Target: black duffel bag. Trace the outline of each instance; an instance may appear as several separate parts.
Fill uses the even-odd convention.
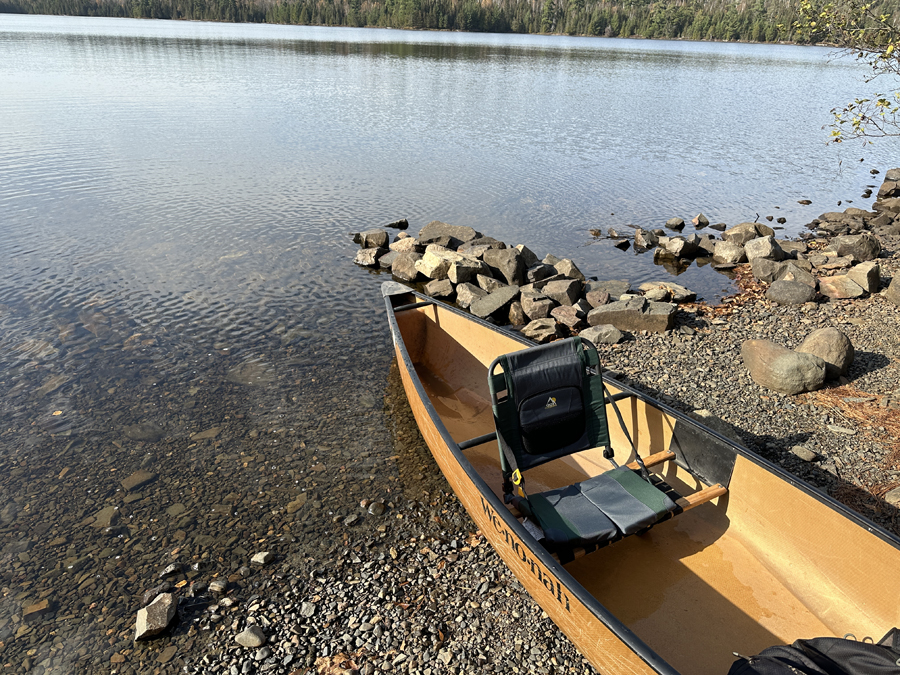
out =
[[[838,638],[817,638],[795,641],[791,646],[776,646],[765,649],[758,655],[750,657],[740,657],[732,666],[727,675],[900,675],[900,632],[895,627],[879,643],[867,642]]]

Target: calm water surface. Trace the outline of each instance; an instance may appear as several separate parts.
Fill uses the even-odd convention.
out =
[[[826,50],[796,47],[459,34],[0,15],[0,551],[0,634],[4,662],[89,671],[129,645],[137,598],[170,562],[184,563],[183,580],[228,576],[241,588],[253,586],[235,571],[257,550],[317,555],[340,538],[333,518],[355,513],[360,498],[392,500],[417,489],[417,471],[404,472],[382,404],[391,353],[378,290],[382,277],[352,265],[351,233],[406,216],[416,230],[432,219],[472,226],[496,238],[575,259],[585,274],[640,282],[666,275],[648,256],[623,253],[589,234],[591,228],[658,227],[671,216],[705,215],[728,225],[766,215],[785,216],[788,235],[841,200],[853,199],[896,159],[896,146],[826,146],[827,111],[861,93],[862,72],[851,63],[829,63]],[[712,301],[730,289],[728,279],[694,265],[678,279]],[[52,601],[39,622],[23,622],[23,608],[45,599]],[[150,482],[122,485],[139,470]]]

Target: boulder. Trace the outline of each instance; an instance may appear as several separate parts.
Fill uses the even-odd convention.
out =
[[[698,250],[698,256],[710,257],[714,254],[717,241],[713,235],[707,234],[699,237]]]
[[[645,293],[655,288],[662,288],[669,292],[674,302],[680,303],[683,302],[692,302],[697,299],[696,293],[678,284],[667,281],[656,281],[640,284],[639,290]]]
[[[788,395],[792,395],[820,388],[824,384],[826,370],[824,361],[819,357],[812,354],[795,352],[771,341],[755,339],[745,341],[741,348],[741,354],[744,365],[749,371],[752,379],[762,387]]]
[[[595,308],[607,304],[610,300],[610,296],[608,292],[603,290],[590,290],[584,295],[591,308]]]
[[[539,264],[540,262],[539,258],[529,249],[521,244],[514,247],[518,252],[526,268],[531,268]]]
[[[488,275],[480,274],[476,276],[476,282],[480,288],[489,293],[508,285]]]
[[[422,258],[414,264],[419,273],[431,279],[439,280],[448,278],[449,270],[453,258],[445,254],[459,255],[453,251],[437,244],[430,244],[426,249],[425,253]]]
[[[589,292],[597,290],[602,291],[606,291],[611,299],[615,301],[619,299],[622,294],[628,293],[631,289],[630,283],[622,280],[612,280],[608,281],[588,281],[585,286],[585,291]]]
[[[553,266],[561,260],[561,259],[552,254],[549,254],[540,262]]]
[[[389,241],[389,235],[387,231],[380,229],[371,229],[366,231],[355,234],[353,238],[354,242],[359,244],[362,249],[370,248],[387,248]]]
[[[403,230],[407,229],[409,225],[408,220],[404,218],[405,219],[400,219],[387,224],[386,227],[396,229]]]
[[[560,330],[556,321],[551,318],[535,319],[529,323],[522,329],[521,333],[527,337],[541,344],[547,343],[562,336]]]
[[[455,291],[453,284],[451,283],[449,279],[442,279],[440,280],[434,280],[426,284],[423,289],[424,293],[429,296],[439,299],[449,299],[454,295]]]
[[[357,252],[353,262],[358,265],[369,267],[373,267],[378,266],[379,259],[389,251],[385,248],[363,248]]]
[[[847,276],[870,294],[878,292],[881,278],[879,264],[874,261],[866,261],[852,268],[848,271]]]
[[[871,234],[867,233],[853,235],[845,235],[837,237],[831,242],[831,246],[835,248],[837,255],[842,257],[846,256],[851,258],[855,262],[862,262],[872,260],[878,257],[881,251],[881,245],[878,239]]]
[[[689,241],[682,237],[672,237],[665,245],[665,249],[676,257],[685,258],[691,258],[696,256],[697,248],[697,241]]]
[[[709,220],[704,214],[700,213],[691,220],[692,224],[699,229],[701,229],[709,225]]]
[[[745,255],[751,263],[756,258],[765,258],[777,261],[783,260],[786,255],[772,235],[749,240],[744,246]]]
[[[650,249],[658,245],[659,241],[658,237],[651,232],[638,228],[635,232],[634,241],[637,248]]]
[[[492,249],[487,251],[483,254],[482,259],[487,265],[495,278],[504,280],[509,284],[513,284],[520,285],[524,283],[525,275],[524,276],[525,268],[522,258],[517,250],[513,249],[506,249],[500,250]]]
[[[900,306],[900,274],[895,274],[890,284],[883,294],[883,297],[894,304]]]
[[[782,280],[799,282],[808,286],[815,290],[818,284],[816,277],[795,263],[798,261],[788,261],[780,265],[774,281]]]
[[[583,325],[583,313],[575,307],[570,305],[561,305],[552,309],[550,313],[551,317],[560,323],[567,326],[572,329],[576,329]]]
[[[780,305],[797,305],[814,301],[816,296],[816,292],[814,288],[804,283],[798,281],[782,279],[774,281],[767,290],[766,297],[771,301]]]
[[[579,333],[580,336],[588,340],[594,344],[616,344],[620,342],[624,339],[624,334],[614,326],[609,324],[602,324],[585,329]]]
[[[476,300],[470,305],[469,310],[473,315],[482,318],[486,318],[491,315],[497,313],[502,313],[504,320],[508,315],[508,308],[511,303],[519,297],[520,290],[517,286],[503,286],[483,297]]]
[[[862,296],[866,293],[862,287],[846,275],[839,275],[831,277],[819,277],[819,293],[833,299],[844,299],[857,298]]]
[[[887,181],[900,182],[900,168],[893,168],[888,170],[885,174],[884,180]]]
[[[746,262],[746,256],[742,245],[731,241],[720,241],[715,243],[713,258],[716,262],[724,264],[730,264],[734,265]]]
[[[855,351],[850,340],[843,332],[833,327],[829,327],[816,330],[809,334],[797,348],[796,352],[812,354],[820,358],[825,362],[826,374],[826,379],[835,379],[847,373],[855,355]]]
[[[725,223],[717,223],[709,226],[712,229],[720,232],[724,232],[727,228],[727,224]]]
[[[521,294],[521,302],[524,312],[531,320],[548,318],[552,309],[557,306],[556,302],[539,292],[535,291],[523,291]]]
[[[526,270],[526,279],[528,283],[533,283],[547,279],[558,274],[556,268],[550,265],[539,263]]]
[[[572,260],[568,259],[562,259],[553,265],[558,273],[568,278],[582,281],[586,280],[584,276]]]
[[[445,236],[453,238],[463,243],[468,242],[482,236],[481,234],[470,227],[452,225],[438,221],[432,221],[422,228],[419,234],[419,240],[434,239]]]
[[[681,231],[685,225],[684,219],[676,217],[670,219],[666,221],[665,225],[669,228],[677,231]]]
[[[671,295],[667,288],[659,286],[651,286],[642,294],[649,301],[654,301],[665,302],[671,300]]]
[[[526,315],[523,309],[523,307],[520,301],[514,301],[510,306],[508,319],[510,324],[514,326],[521,326],[527,324],[530,320]]]
[[[254,624],[249,626],[243,631],[237,635],[235,639],[238,644],[247,648],[258,648],[265,644],[266,640],[266,635],[259,626]]]
[[[589,326],[597,326],[603,324],[610,324],[621,330],[634,332],[644,330],[652,332],[663,332],[670,329],[673,325],[676,308],[674,304],[659,302],[649,302],[641,296],[637,296],[592,309],[587,318]]]
[[[385,270],[391,269],[392,265],[394,261],[400,254],[394,251],[389,251],[378,259],[378,267]]]
[[[177,604],[175,597],[172,593],[161,593],[150,604],[138,611],[135,628],[135,640],[140,640],[154,636],[164,631],[175,616]]]
[[[389,245],[389,249],[398,253],[409,252],[416,252],[421,253],[424,251],[424,247],[420,246],[418,239],[411,237],[405,237],[393,242]]]
[[[457,297],[456,302],[458,306],[464,309],[468,309],[474,301],[488,295],[486,291],[468,282],[459,284],[456,288],[456,293]]]
[[[800,241],[780,240],[776,240],[787,258],[796,258],[798,254],[806,253],[808,250],[808,245],[804,242]]]
[[[419,273],[416,267],[416,263],[423,258],[422,254],[414,252],[405,252],[399,254],[393,261],[391,269],[392,275],[396,278],[408,282],[414,282],[418,277]]]
[[[743,247],[748,242],[760,236],[760,233],[757,228],[757,224],[746,222],[737,225],[723,232],[721,236],[724,241],[730,242]]]
[[[459,253],[480,258],[484,251],[492,249],[501,250],[506,248],[506,244],[491,237],[482,236],[463,243],[457,249]]]
[[[487,265],[478,259],[460,256],[461,259],[454,260],[451,264],[448,270],[448,277],[451,282],[455,284],[470,282],[475,280],[478,274],[486,275],[490,273]]]
[[[767,258],[758,257],[753,260],[751,266],[753,275],[757,280],[768,283],[773,282],[784,268],[784,264]]]
[[[900,198],[895,197],[893,198],[887,198],[876,201],[872,206],[875,211],[895,213],[900,213]]]
[[[574,279],[562,279],[564,280],[552,281],[542,287],[541,292],[545,295],[561,305],[573,305],[579,298],[582,286],[581,281]]]

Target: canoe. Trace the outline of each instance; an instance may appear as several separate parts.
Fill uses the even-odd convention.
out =
[[[610,675],[701,674],[726,675],[737,654],[754,655],[768,647],[814,637],[880,637],[900,623],[900,588],[893,579],[900,566],[900,539],[754,453],[633,388],[605,375],[605,382],[642,457],[649,458],[671,452],[675,458],[650,468],[687,499],[721,483],[723,494],[658,525],[563,564],[534,538],[502,497],[500,454],[496,440],[482,440],[495,429],[487,380],[488,367],[497,356],[534,346],[529,340],[392,282],[381,286],[405,392],[422,435],[443,474],[481,532],[531,595],[597,670]],[[585,480],[611,468],[597,448],[530,469],[527,480],[531,490],[553,489]],[[615,421],[609,424],[618,462],[626,462],[633,450]]]

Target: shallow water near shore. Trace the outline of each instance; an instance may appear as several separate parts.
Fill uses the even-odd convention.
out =
[[[377,529],[389,517],[361,517],[359,501],[407,499],[434,486],[411,451],[401,447],[384,403],[392,352],[378,285],[389,276],[354,267],[351,233],[407,216],[414,231],[432,219],[472,226],[488,235],[575,260],[587,275],[640,282],[669,275],[648,256],[619,251],[589,233],[592,228],[660,227],[667,218],[705,212],[714,223],[784,215],[787,234],[797,234],[808,220],[849,197],[857,207],[873,167],[887,169],[890,145],[868,150],[825,146],[827,109],[853,97],[862,74],[849,63],[827,64],[825,50],[785,47],[259,26],[0,15],[0,466],[0,656],[15,671],[95,672],[129,649],[120,673],[148,653],[165,652],[166,638],[135,647],[130,640],[141,595],[171,563],[180,565],[172,584],[229,579],[245,599],[263,591],[245,568],[254,552],[316,557],[340,542],[347,527]],[[732,290],[728,278],[693,265],[678,280],[712,302]],[[199,603],[172,632],[182,654],[202,634],[191,623],[203,613]],[[176,668],[178,657],[154,667]]]

